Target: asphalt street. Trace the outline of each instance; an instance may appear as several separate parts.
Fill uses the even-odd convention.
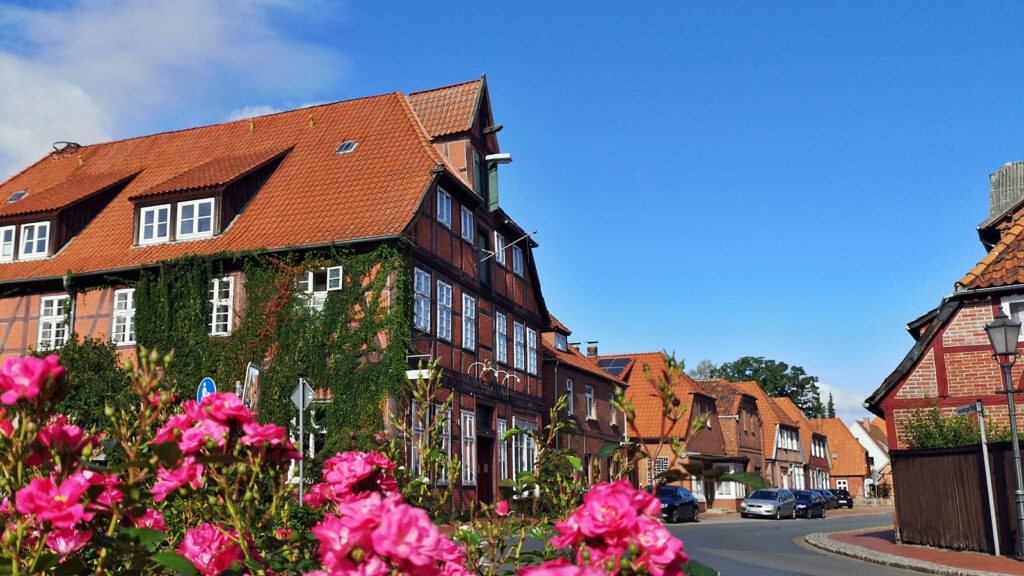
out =
[[[668,525],[669,531],[684,541],[684,550],[693,558],[719,571],[724,576],[769,576],[792,575],[862,576],[894,575],[921,576],[919,572],[891,568],[830,554],[808,547],[803,541],[803,536],[813,532],[836,532],[891,525],[891,513],[812,519],[781,520],[743,519],[723,519],[705,520],[695,524],[684,523]]]

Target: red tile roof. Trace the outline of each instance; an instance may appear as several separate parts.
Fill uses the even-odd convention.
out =
[[[55,255],[47,259],[0,264],[0,282],[39,278],[56,278],[72,273],[108,271],[150,264],[184,255],[336,243],[396,236],[407,228],[433,176],[432,168],[448,165],[433,146],[403,94],[393,93],[313,107],[256,118],[82,147],[75,151],[46,157],[0,185],[0,199],[20,190],[29,190],[30,197],[11,205],[16,206],[37,196],[42,206],[55,206],[70,200],[66,192],[47,193],[78,181],[92,182],[139,173],[80,234]],[[210,239],[133,247],[134,205],[129,198],[193,171],[192,184],[222,179],[237,168],[210,167],[211,159],[258,157],[268,150],[292,149],[238,218],[219,236]],[[336,156],[335,149],[345,139],[359,142],[354,152]],[[75,187],[81,193],[94,186]],[[210,172],[200,177],[204,164]]]
[[[798,424],[762,389],[759,383],[752,381],[745,382],[733,382],[732,384],[741,390],[757,399],[758,409],[762,419],[762,430],[763,452],[765,458],[771,458],[775,453],[777,424],[784,424],[798,429]]]
[[[692,415],[693,392],[703,393],[702,389],[683,371],[675,381],[673,391],[675,396],[681,403],[681,407],[685,409],[681,420],[662,434],[663,420],[662,404],[653,385],[645,375],[645,366],[649,369],[650,376],[656,380],[668,381],[668,368],[664,352],[617,355],[603,355],[598,358],[631,358],[631,362],[624,372],[622,378],[629,386],[626,391],[626,399],[632,403],[635,413],[635,424],[638,432],[642,438],[675,437],[688,437]]]
[[[5,217],[35,213],[51,212],[69,206],[126,181],[139,171],[121,170],[112,172],[89,174],[79,174],[44,189],[29,192],[28,196],[16,201],[0,205],[0,218]],[[7,190],[6,186],[0,190]]]
[[[866,451],[840,419],[836,418],[814,419],[827,438],[828,445],[831,455],[837,455],[831,461],[831,476],[866,476],[868,472],[866,462]]]
[[[549,314],[549,324],[552,330],[566,335],[570,335],[573,333],[569,329],[552,315]]]
[[[799,407],[788,397],[782,397],[773,399],[787,415],[789,415],[799,426],[799,432],[804,452],[805,458],[810,458],[812,454],[812,443],[814,434],[825,436],[827,441],[827,436],[823,430],[820,423],[817,419],[808,419]]]
[[[571,366],[624,388],[628,385],[621,379],[612,376],[607,372],[600,368],[594,359],[583,354],[573,346],[568,346],[568,351],[562,351],[555,348],[554,341],[554,332],[546,332],[542,334],[542,340],[543,350],[545,354]]]
[[[975,267],[956,283],[960,286],[970,289],[984,288],[1017,284],[1024,284],[1024,221],[1018,219],[1009,229],[1003,232],[1000,240]]]
[[[428,134],[433,138],[463,132],[470,130],[478,109],[485,80],[481,78],[470,82],[409,94],[408,99]]]
[[[716,398],[718,408],[720,415],[734,415],[739,413],[740,402],[743,395],[748,394],[740,390],[727,380],[719,378],[694,379],[695,381],[712,396]]]
[[[229,184],[237,180],[283,155],[289,148],[279,146],[271,149],[241,154],[218,157],[168,179],[151,188],[132,195],[131,199],[156,196],[181,191],[216,187]]]

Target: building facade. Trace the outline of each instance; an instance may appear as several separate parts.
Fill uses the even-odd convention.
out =
[[[718,422],[722,431],[726,455],[736,458],[734,463],[716,463],[716,467],[723,468],[727,473],[744,472],[762,475],[764,466],[763,439],[762,435],[763,423],[755,397],[742,391],[725,379],[696,379],[697,384],[715,398],[718,414]],[[746,494],[746,486],[733,482],[716,482],[714,504],[716,508],[738,510],[739,506]]]
[[[782,397],[773,399],[780,408],[799,426],[801,443],[807,462],[804,472],[805,476],[804,487],[811,489],[824,489],[830,486],[831,459],[829,453],[827,436],[824,434],[815,420],[807,418],[789,397]]]
[[[797,423],[785,413],[773,398],[769,397],[757,382],[736,382],[732,383],[744,392],[756,398],[759,411],[762,417],[762,434],[764,461],[764,467],[762,475],[771,486],[793,489],[806,489],[806,459],[800,439],[800,429]]]
[[[571,449],[582,461],[585,478],[588,482],[609,481],[615,468],[612,457],[600,457],[599,453],[604,446],[611,444],[619,445],[624,441],[626,425],[624,414],[614,406],[615,391],[626,389],[626,383],[602,370],[593,358],[584,355],[567,340],[572,332],[552,316],[550,323],[551,329],[543,334],[543,352],[544,400],[547,407],[553,407],[560,397],[566,397],[567,406],[557,417],[574,423],[575,433],[559,435],[556,439],[556,448]],[[544,413],[546,425],[549,412]]]
[[[812,424],[818,428],[827,438],[830,451],[830,489],[845,489],[855,497],[865,497],[865,483],[869,475],[867,452],[860,444],[843,422],[837,418],[811,419]]]
[[[397,92],[210,126],[88,146],[68,145],[0,184],[0,195],[8,201],[0,209],[0,345],[3,356],[60,348],[74,335],[112,340],[126,357],[134,355],[140,318],[155,311],[137,309],[136,283],[142,274],[158,273],[177,258],[207,256],[219,272],[204,286],[197,286],[207,329],[195,348],[215,348],[245,325],[251,278],[233,253],[285,263],[282,255],[327,250],[366,255],[386,243],[400,253],[400,264],[382,263],[359,275],[332,261],[296,273],[293,288],[311,310],[322,312],[334,292],[361,287],[366,293],[349,306],[357,312],[349,330],[360,325],[360,314],[390,310],[399,286],[408,291],[410,339],[398,342],[409,369],[434,360],[442,372],[443,397],[453,397],[444,446],[464,462],[456,501],[494,501],[499,480],[533,468],[537,444],[528,434],[500,443],[504,429],[536,430],[541,424],[543,382],[540,334],[547,328],[547,315],[532,256],[537,244],[498,206],[498,162],[502,162],[485,78],[407,96]],[[393,333],[368,334],[365,346],[352,352],[354,369],[394,351]],[[274,349],[242,360],[228,372],[240,378],[247,362],[274,363]],[[345,401],[345,390],[332,390],[333,405]],[[406,411],[403,417],[415,436],[417,425]],[[270,382],[266,386],[294,386],[294,382]],[[178,349],[175,357],[186,358],[191,351]]]

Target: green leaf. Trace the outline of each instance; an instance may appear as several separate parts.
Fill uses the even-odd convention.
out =
[[[515,428],[509,428],[501,437],[501,441],[505,443],[508,439],[513,437],[522,433],[521,429]]]
[[[690,560],[688,564],[683,566],[683,573],[688,576],[720,576],[720,572],[710,568],[709,567],[694,560]]]
[[[157,444],[150,444],[151,449],[158,458],[161,464],[168,466],[172,466],[176,464],[181,457],[182,453],[176,442],[164,442]]]
[[[764,478],[756,474],[744,472],[725,474],[718,478],[718,481],[733,481],[755,489],[759,488],[763,488],[768,485]]]
[[[58,565],[61,557],[55,554],[41,554],[35,566],[36,572],[41,573],[45,572]]]
[[[616,443],[609,443],[605,445],[597,452],[596,457],[598,459],[603,459],[611,455],[620,448],[620,444]]]
[[[668,484],[674,482],[679,481],[685,478],[686,476],[683,472],[678,469],[671,469],[659,475],[659,478],[663,483]]]
[[[153,552],[164,540],[165,535],[164,531],[147,528],[120,528],[117,533],[117,537],[123,540],[141,545],[149,552]]]
[[[69,557],[62,563],[58,564],[52,573],[55,576],[75,576],[88,573],[90,571],[79,557]]]
[[[194,565],[186,558],[178,554],[171,552],[161,552],[151,556],[152,560],[174,571],[179,576],[197,576],[198,572]]]
[[[566,455],[565,458],[570,464],[574,470],[578,472],[582,470],[582,460],[578,456],[572,455]]]

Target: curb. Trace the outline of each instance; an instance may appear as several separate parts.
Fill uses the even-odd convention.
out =
[[[1002,573],[965,569],[947,566],[926,561],[902,557],[874,551],[866,548],[841,542],[831,539],[828,533],[818,533],[807,534],[804,539],[807,544],[820,550],[890,567],[905,569],[943,576],[1013,576]]]

